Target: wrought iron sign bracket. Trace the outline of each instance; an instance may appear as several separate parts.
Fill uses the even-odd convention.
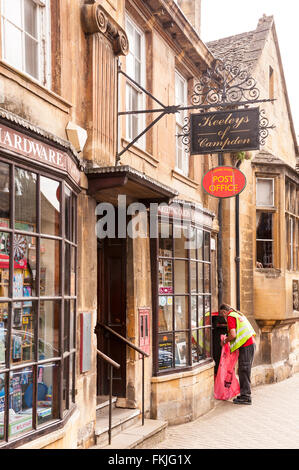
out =
[[[203,75],[195,86],[191,99],[191,106],[176,105],[166,106],[151,93],[139,84],[129,76],[118,65],[118,76],[121,74],[135,86],[157,103],[161,107],[152,109],[134,110],[117,112],[118,126],[120,116],[156,113],[161,113],[119,152],[116,152],[116,159],[115,166],[119,163],[121,156],[128,150],[162,118],[168,114],[174,114],[181,111],[185,111],[200,110],[200,112],[213,109],[213,111],[229,109],[239,109],[242,105],[245,109],[256,104],[277,101],[274,99],[259,99],[260,92],[256,86],[256,81],[249,74],[248,70],[242,70],[239,65],[229,63],[225,63],[219,60],[215,60],[213,66]],[[269,133],[269,129],[273,129],[275,126],[270,126],[264,110],[261,110],[259,124],[259,141],[260,145],[264,145]],[[182,137],[182,141],[185,146],[185,151],[189,153],[190,139],[190,118],[186,117],[184,121],[183,134],[176,134],[177,137]]]

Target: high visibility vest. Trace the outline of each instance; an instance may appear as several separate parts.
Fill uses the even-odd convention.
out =
[[[253,328],[247,318],[234,311],[228,314],[228,316],[234,317],[236,320],[236,336],[235,340],[230,342],[230,351],[232,352],[239,348],[244,344],[245,344],[247,340],[253,336],[257,335],[256,334]]]

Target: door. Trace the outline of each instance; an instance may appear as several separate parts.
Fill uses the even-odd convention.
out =
[[[98,322],[108,326],[123,337],[126,337],[126,239],[107,239],[102,240],[98,245],[98,267],[99,271],[98,276]],[[113,380],[112,391],[114,396],[122,397],[126,397],[126,345],[124,343],[102,328],[100,328],[97,336],[98,348],[109,357],[120,364],[120,369],[113,369]],[[97,395],[105,395],[109,394],[109,368],[106,362],[98,357],[97,370]]]

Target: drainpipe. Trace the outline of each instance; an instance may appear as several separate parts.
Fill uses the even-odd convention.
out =
[[[235,199],[235,243],[236,255],[235,259],[236,265],[236,309],[240,311],[240,229],[239,206],[239,195],[237,195]],[[241,164],[241,160],[237,160],[239,161],[235,164],[238,169]]]
[[[223,291],[223,284],[222,261],[222,198],[219,198],[218,205],[218,219],[219,231],[217,241],[217,265],[218,285],[218,310],[222,303]],[[220,152],[218,155],[218,166],[223,166],[223,156]]]

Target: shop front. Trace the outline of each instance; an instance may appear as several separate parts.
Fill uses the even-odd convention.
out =
[[[60,427],[69,418],[75,407],[76,306],[77,220],[77,199],[80,175],[77,158],[73,153],[68,143],[50,136],[19,118],[2,112],[0,122],[0,447],[16,447]]]
[[[165,419],[172,424],[194,419],[208,410],[213,406],[212,402],[214,370],[212,343],[212,276],[215,276],[215,266],[212,261],[211,250],[211,234],[213,214],[203,208],[187,202],[175,200],[172,204],[160,208],[158,220],[158,238],[152,241],[153,330],[153,367],[152,388],[153,416],[159,419]]]

